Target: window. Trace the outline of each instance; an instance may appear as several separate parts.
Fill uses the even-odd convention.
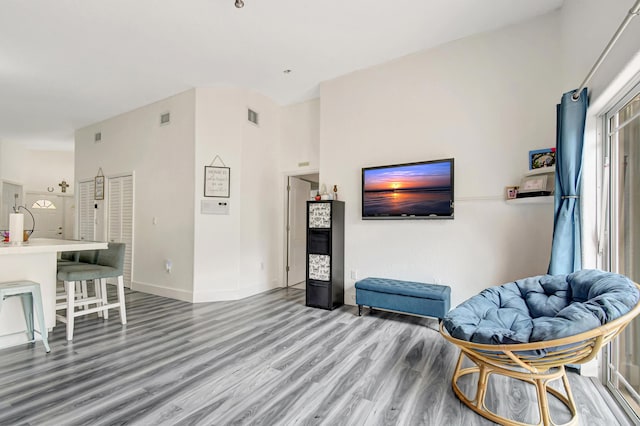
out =
[[[636,282],[640,282],[640,86],[636,86],[634,90],[606,115],[607,146],[604,151],[610,165],[608,177],[610,184],[605,187],[609,190],[608,203],[608,214],[604,221],[607,226],[609,235],[605,259],[610,270],[627,276]],[[610,346],[607,351],[607,385],[629,411],[640,417],[640,319],[636,318]],[[608,170],[605,162],[604,174]]]
[[[42,200],[38,200],[34,203],[30,206],[34,209],[56,209],[56,207],[54,203],[48,200],[40,199]]]

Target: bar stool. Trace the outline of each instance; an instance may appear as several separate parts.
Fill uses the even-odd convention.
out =
[[[57,270],[59,270],[61,266],[65,266],[81,264],[95,264],[98,252],[97,250],[86,250],[82,251],[62,252],[59,259],[57,259]],[[76,298],[88,298],[88,290],[87,281],[77,281],[75,291]],[[56,294],[56,310],[66,309],[66,289],[64,292]]]
[[[98,251],[95,264],[81,263],[59,266],[57,276],[58,280],[64,281],[66,296],[66,315],[56,315],[57,319],[66,324],[67,339],[72,341],[75,317],[96,313],[102,313],[104,319],[108,319],[108,309],[119,308],[121,323],[126,325],[126,315],[123,274],[125,247],[125,243],[109,243],[107,249]],[[76,289],[75,282],[93,280],[96,285],[96,297],[83,297],[76,298]],[[109,303],[106,290],[107,278],[117,278],[117,285],[118,301],[114,303]],[[76,310],[75,307],[84,307],[84,310]]]
[[[39,284],[31,281],[19,281],[15,282],[10,282],[0,283],[0,311],[4,300],[10,297],[19,296],[21,297],[22,304],[27,328],[26,332],[30,342],[35,342],[35,337],[34,333],[37,332],[41,335],[46,352],[49,353],[50,349],[48,342],[48,332],[45,323],[41,293]],[[40,331],[34,330],[34,301],[39,323]]]
[[[60,253],[60,257],[57,261],[57,265],[68,264],[70,264],[75,263],[79,261],[79,252],[75,252],[72,251],[68,252],[62,252]]]

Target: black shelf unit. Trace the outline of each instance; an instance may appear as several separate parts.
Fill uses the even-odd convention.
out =
[[[344,304],[344,201],[307,201],[307,246],[306,269],[306,306],[331,310]]]

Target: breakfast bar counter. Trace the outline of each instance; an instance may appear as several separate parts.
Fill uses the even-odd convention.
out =
[[[107,242],[101,242],[32,238],[28,242],[17,245],[6,243],[0,243],[0,282],[28,280],[40,283],[46,327],[51,330],[55,325],[56,285],[57,252],[107,249]],[[25,329],[24,318],[19,298],[11,298],[4,301],[0,314],[0,348],[16,345],[27,341],[26,333],[19,333]]]

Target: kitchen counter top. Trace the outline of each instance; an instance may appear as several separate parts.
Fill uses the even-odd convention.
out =
[[[12,254],[57,252],[86,250],[107,249],[107,242],[99,242],[79,240],[65,240],[41,238],[33,238],[26,242],[17,244],[13,243],[0,243],[0,255]]]
[[[52,329],[56,324],[55,308],[56,304],[56,280],[58,252],[107,249],[108,244],[104,242],[34,238],[23,244],[0,243],[0,282],[6,282],[28,280],[40,283],[45,319],[45,324],[48,329]],[[0,315],[0,348],[20,344],[26,342],[25,323],[20,298],[13,297],[4,301]],[[60,343],[50,341],[53,351]]]

